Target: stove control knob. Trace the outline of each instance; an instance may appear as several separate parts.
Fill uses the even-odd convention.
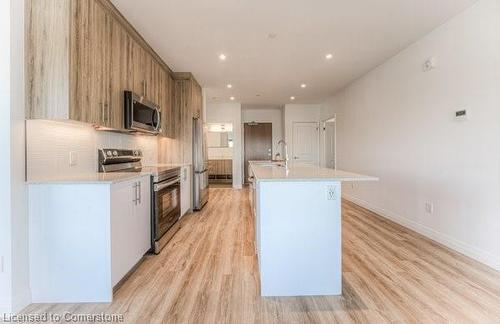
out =
[[[107,151],[106,155],[109,157],[113,156],[112,155],[112,152],[111,151]]]
[[[117,157],[115,156],[118,156],[118,152],[116,151],[117,150],[113,151],[112,155],[113,153],[113,156]]]

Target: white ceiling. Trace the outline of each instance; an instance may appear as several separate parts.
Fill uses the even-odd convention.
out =
[[[210,101],[214,96],[219,101],[229,101],[229,96],[236,96],[236,101],[248,104],[279,105],[290,102],[290,96],[296,96],[296,103],[318,103],[357,78],[378,65],[476,1],[474,0],[308,0],[111,0],[174,71],[190,71],[207,91]],[[220,53],[227,54],[227,60],[223,62],[217,58]],[[328,62],[325,58],[326,53],[334,53],[334,58]],[[301,90],[300,83],[307,83],[307,88]],[[233,89],[226,89],[226,83],[232,83]]]

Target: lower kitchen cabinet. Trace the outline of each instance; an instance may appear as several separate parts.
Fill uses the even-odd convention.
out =
[[[150,190],[151,190],[149,177],[144,177],[135,181],[119,183],[113,186],[111,190],[111,250],[112,286],[116,286],[138,262],[151,247],[151,212],[150,201],[151,197]]]
[[[29,227],[30,281],[33,303],[69,303],[92,302],[111,302],[113,297],[113,289],[138,263],[151,247],[150,205],[150,175],[145,175],[121,181],[103,176],[71,182],[45,182],[29,184]]]
[[[191,165],[186,165],[181,168],[181,217],[187,213],[191,209],[192,199],[192,189],[191,191],[192,186],[191,179],[192,179],[191,174]]]

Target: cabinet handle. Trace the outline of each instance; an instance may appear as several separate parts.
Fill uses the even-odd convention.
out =
[[[110,124],[110,114],[111,104],[107,103],[106,105],[107,111],[107,123]]]
[[[136,206],[138,203],[138,183],[136,183],[138,182],[134,183],[134,187],[135,193],[134,191],[135,196],[133,201]]]
[[[138,204],[142,204],[142,200],[141,187],[141,182],[138,182]]]
[[[99,106],[101,110],[101,122],[104,123],[104,106],[102,102],[98,104],[100,105]]]
[[[143,96],[146,97],[146,81],[144,80],[142,81],[143,85]]]

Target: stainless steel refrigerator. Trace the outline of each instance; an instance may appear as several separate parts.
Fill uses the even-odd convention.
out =
[[[206,141],[207,135],[207,130],[201,118],[195,118],[193,121],[193,167],[194,171],[193,198],[194,199],[193,206],[193,210],[201,210],[208,201],[209,197],[208,182],[208,154]]]

